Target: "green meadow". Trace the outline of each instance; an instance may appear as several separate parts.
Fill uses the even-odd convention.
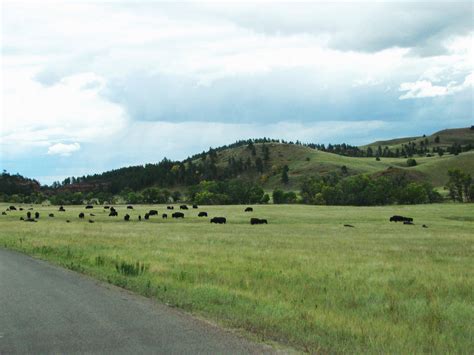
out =
[[[204,206],[186,211],[184,220],[172,220],[165,206],[134,206],[134,210],[127,210],[125,206],[116,206],[120,216],[112,217],[99,205],[88,211],[82,206],[65,206],[67,212],[58,212],[58,206],[32,206],[41,215],[37,223],[19,221],[30,205],[21,206],[26,210],[9,212],[0,217],[0,246],[20,251],[123,287],[239,331],[255,339],[282,344],[302,351],[330,353],[472,353],[474,345],[474,204],[438,204],[413,206],[363,207],[287,205],[256,205],[253,213],[244,213],[244,206]],[[197,218],[198,211],[208,211],[209,217],[224,216],[229,221],[224,225],[209,224],[209,218]],[[413,217],[415,226],[389,222],[389,217],[395,214]],[[140,223],[137,216],[153,208],[160,214]],[[249,217],[267,218],[270,224],[250,226]],[[129,223],[122,220],[125,213],[132,215]],[[80,212],[87,214],[84,220],[77,218]],[[168,213],[168,219],[161,219],[161,213]],[[2,204],[0,210],[4,211],[8,205]]]

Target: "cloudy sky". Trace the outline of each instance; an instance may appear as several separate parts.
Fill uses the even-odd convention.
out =
[[[41,2],[3,1],[1,7],[1,89],[0,168],[39,179],[43,183],[124,166],[160,161],[164,157],[181,159],[210,147],[230,143],[238,139],[264,136],[310,142],[363,144],[377,139],[431,133],[440,129],[473,125],[474,35],[473,2],[432,1],[410,2],[285,2],[222,3],[129,1]]]

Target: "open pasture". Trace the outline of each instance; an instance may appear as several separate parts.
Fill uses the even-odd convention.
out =
[[[304,351],[315,352],[411,353],[415,352],[470,353],[474,347],[474,204],[440,204],[435,205],[371,207],[344,207],[289,205],[256,205],[253,212],[244,212],[245,206],[202,206],[183,211],[184,219],[172,219],[170,213],[180,211],[177,204],[172,212],[162,205],[134,206],[133,210],[117,205],[118,217],[111,217],[101,205],[88,210],[83,206],[65,206],[66,212],[58,212],[58,206],[31,206],[41,214],[37,223],[19,221],[30,206],[25,204],[22,211],[10,211],[0,217],[0,246],[18,250],[130,289],[230,327],[243,330],[259,339],[280,342]],[[414,218],[414,226],[388,222],[391,215],[401,215]],[[217,225],[209,223],[210,218],[217,216],[227,217],[227,224]],[[269,225],[250,225],[250,217],[266,218]],[[151,209],[158,209],[158,214],[145,221],[142,217]],[[196,217],[200,211],[207,211],[209,217]],[[127,223],[123,218],[127,212],[131,217]],[[4,212],[8,205],[2,203],[0,210]],[[84,219],[77,218],[81,211],[86,215]],[[161,219],[162,213],[168,213],[168,219]],[[354,228],[342,226],[350,223]]]

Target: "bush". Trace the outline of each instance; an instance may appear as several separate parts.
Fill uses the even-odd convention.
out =
[[[411,158],[407,160],[407,166],[410,167],[416,166],[417,164],[416,160],[412,158]]]

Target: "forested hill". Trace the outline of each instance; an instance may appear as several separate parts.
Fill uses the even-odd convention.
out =
[[[342,178],[364,174],[371,176],[385,176],[402,173],[410,180],[429,183],[436,187],[443,187],[448,182],[448,169],[459,168],[474,176],[474,128],[464,128],[440,131],[428,136],[411,137],[377,142],[365,146],[357,147],[346,144],[306,144],[266,138],[239,141],[232,144],[216,148],[194,155],[183,161],[173,161],[165,159],[158,163],[127,167],[87,176],[68,178],[61,182],[57,182],[42,191],[48,194],[59,192],[86,192],[116,194],[125,191],[140,191],[148,187],[157,187],[175,191],[185,191],[191,186],[196,185],[203,181],[226,181],[235,180],[260,186],[268,192],[276,188],[298,191],[306,178],[336,175]],[[4,173],[0,184],[3,194],[27,194],[40,189],[38,182],[15,175]]]

